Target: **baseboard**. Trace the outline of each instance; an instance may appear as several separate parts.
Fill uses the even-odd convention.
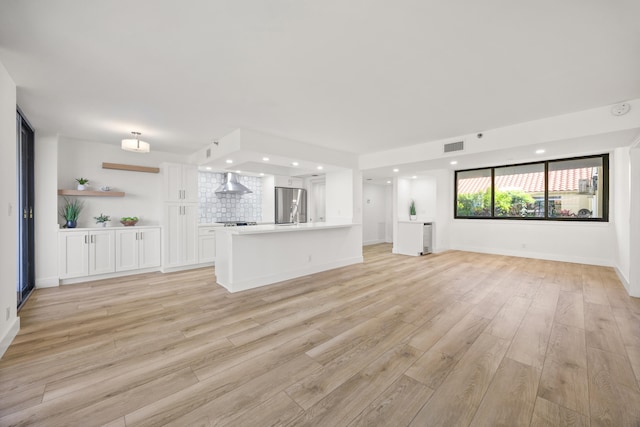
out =
[[[377,244],[386,243],[385,240],[372,240],[368,241],[365,241],[363,242],[363,246],[365,246]]]
[[[456,246],[449,249],[455,250],[491,254],[527,258],[573,263],[611,267],[614,267],[612,263],[604,261],[602,259],[574,256],[570,256],[533,252],[513,250],[509,250],[494,248],[476,247]]]
[[[363,257],[359,256],[335,261],[329,263],[311,266],[292,270],[272,275],[249,279],[237,282],[232,285],[217,282],[231,293],[237,292],[251,289],[312,274],[360,263],[364,261]]]
[[[216,264],[213,262],[209,262],[207,263],[193,264],[189,265],[174,267],[165,267],[160,270],[163,273],[169,273],[189,270],[207,267],[212,267]]]
[[[87,282],[106,279],[112,278],[123,277],[140,274],[155,272],[159,271],[159,267],[153,267],[155,268],[140,269],[97,275],[85,276],[73,278],[63,279],[59,280],[60,285],[67,285]]]
[[[58,287],[60,283],[58,277],[50,277],[46,278],[42,278],[36,279],[36,283],[35,287],[38,288],[43,288]]]
[[[630,294],[630,285],[627,279],[626,278],[619,269],[618,267],[614,267],[614,269],[619,279],[625,288],[628,294],[629,292]]]
[[[20,318],[16,317],[13,323],[7,331],[5,335],[0,339],[0,359],[2,357],[19,331],[20,327]]]

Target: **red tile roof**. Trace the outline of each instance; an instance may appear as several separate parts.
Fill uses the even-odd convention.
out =
[[[588,168],[566,169],[549,172],[549,191],[557,192],[562,191],[578,191],[579,187],[579,180],[584,179],[591,180],[597,168],[587,167]],[[530,173],[495,176],[496,187],[503,190],[510,189],[519,189],[529,193],[540,193],[544,192],[544,172],[538,172],[536,173]],[[458,194],[471,194],[481,192],[490,187],[491,177],[482,177],[478,178],[459,179],[458,184]]]

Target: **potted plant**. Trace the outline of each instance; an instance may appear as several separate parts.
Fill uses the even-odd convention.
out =
[[[416,220],[417,216],[416,215],[416,209],[414,200],[411,200],[410,207],[409,212],[410,210],[410,220]]]
[[[66,228],[76,228],[79,215],[83,208],[84,207],[83,202],[77,199],[71,200],[64,198],[65,202],[64,205],[60,208],[59,213],[66,221]]]
[[[76,179],[77,183],[78,181],[77,190],[81,191],[85,190],[85,183],[86,185],[89,181],[90,180],[81,177],[81,178]]]
[[[106,215],[105,215],[101,213],[100,216],[93,218],[96,220],[96,224],[100,224],[102,227],[106,227],[108,222],[110,221],[110,216]]]
[[[135,226],[139,219],[137,218],[139,217],[122,217],[120,220],[121,223],[125,226]]]

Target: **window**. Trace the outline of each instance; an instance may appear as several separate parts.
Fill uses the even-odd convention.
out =
[[[587,221],[608,221],[608,154],[602,155],[515,165],[460,171],[456,171],[455,186],[456,190],[455,207],[455,218],[535,219]]]

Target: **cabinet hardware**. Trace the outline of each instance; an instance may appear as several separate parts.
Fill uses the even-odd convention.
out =
[[[88,242],[88,238],[87,240],[88,236],[86,234],[84,237],[84,241],[86,245]]]
[[[141,232],[139,233],[140,239],[141,240],[143,240],[143,232]]]
[[[33,209],[34,208],[30,207],[29,212],[29,218],[32,219],[33,217]]]
[[[93,243],[94,243],[94,237],[96,236],[91,235],[90,238],[90,242]]]
[[[139,240],[138,236],[138,232],[136,232],[136,240]]]
[[[23,210],[23,216],[25,220],[27,217],[27,211],[25,207]]]

